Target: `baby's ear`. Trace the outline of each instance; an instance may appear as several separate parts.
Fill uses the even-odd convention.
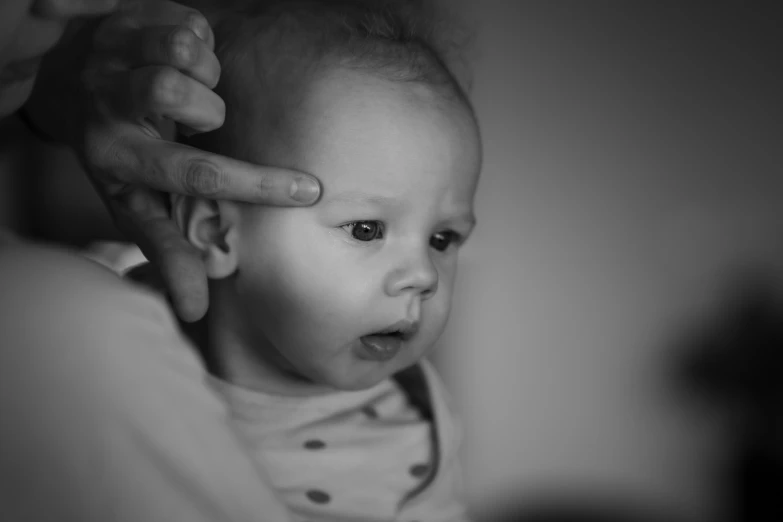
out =
[[[171,195],[171,202],[172,218],[182,232],[187,241],[200,252],[204,261],[207,277],[214,279],[221,279],[229,276],[236,272],[238,265],[238,250],[236,213],[227,212],[228,207],[222,207],[216,201],[198,197],[178,195]]]

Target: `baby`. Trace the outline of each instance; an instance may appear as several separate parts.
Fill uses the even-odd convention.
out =
[[[323,185],[321,201],[309,208],[279,208],[185,197],[172,198],[172,213],[190,243],[202,253],[210,282],[210,311],[205,321],[208,333],[200,346],[216,390],[226,398],[240,432],[297,521],[453,521],[467,518],[460,497],[457,463],[457,436],[440,379],[423,357],[441,335],[448,318],[459,249],[474,227],[473,201],[481,165],[480,135],[471,105],[431,39],[428,19],[414,2],[392,4],[366,1],[331,1],[251,2],[213,14],[218,54],[224,70],[217,90],[226,102],[226,120],[222,129],[189,140],[200,147],[251,162],[295,169],[316,175]]]

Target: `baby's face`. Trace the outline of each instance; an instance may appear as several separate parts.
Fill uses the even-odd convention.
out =
[[[239,264],[236,287],[249,333],[244,342],[274,351],[280,366],[314,383],[345,390],[366,388],[419,360],[441,335],[448,317],[460,245],[474,228],[473,201],[480,169],[481,157],[478,129],[467,108],[422,85],[387,81],[364,73],[339,70],[316,83],[297,112],[285,143],[264,153],[266,163],[296,168],[317,175],[323,187],[321,200],[311,208],[246,207],[239,230]]]

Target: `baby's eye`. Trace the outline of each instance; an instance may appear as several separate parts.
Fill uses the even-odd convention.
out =
[[[354,239],[364,242],[368,242],[383,238],[383,231],[382,224],[378,221],[357,221],[342,226],[342,228],[349,232]]]
[[[442,252],[448,249],[450,246],[459,244],[462,238],[460,234],[451,230],[435,233],[430,239],[430,246],[438,251]]]

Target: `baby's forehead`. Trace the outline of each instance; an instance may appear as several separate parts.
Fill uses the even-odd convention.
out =
[[[441,162],[448,162],[454,154],[466,147],[474,146],[478,136],[475,121],[467,108],[456,100],[448,99],[434,88],[423,84],[396,82],[359,72],[338,70],[313,82],[307,95],[292,116],[295,124],[299,126],[297,137],[311,150],[326,146],[341,148],[346,155],[358,155],[373,151],[381,169],[385,169],[384,161],[396,164],[407,159],[412,161],[439,154]]]
[[[350,192],[420,201],[425,198],[414,198],[412,191],[431,195],[447,192],[449,187],[460,188],[449,192],[452,198],[471,199],[480,167],[480,147],[477,127],[469,107],[435,87],[424,83],[396,81],[368,72],[338,67],[333,67],[298,77],[286,90],[284,81],[262,99],[251,97],[226,98],[236,101],[232,117],[227,116],[226,126],[235,128],[230,134],[238,158],[260,164],[294,169],[317,176],[322,183],[324,200],[333,193]]]
[[[363,195],[368,197],[348,197],[349,202],[373,200],[392,206],[395,200],[430,205],[459,199],[464,206],[472,199],[481,162],[477,128],[471,112],[454,101],[446,99],[429,86],[395,82],[366,75],[348,72],[322,79],[309,94],[297,117],[295,139],[290,143],[291,160],[300,169],[319,177],[324,185],[324,199],[328,200],[333,194]]]

